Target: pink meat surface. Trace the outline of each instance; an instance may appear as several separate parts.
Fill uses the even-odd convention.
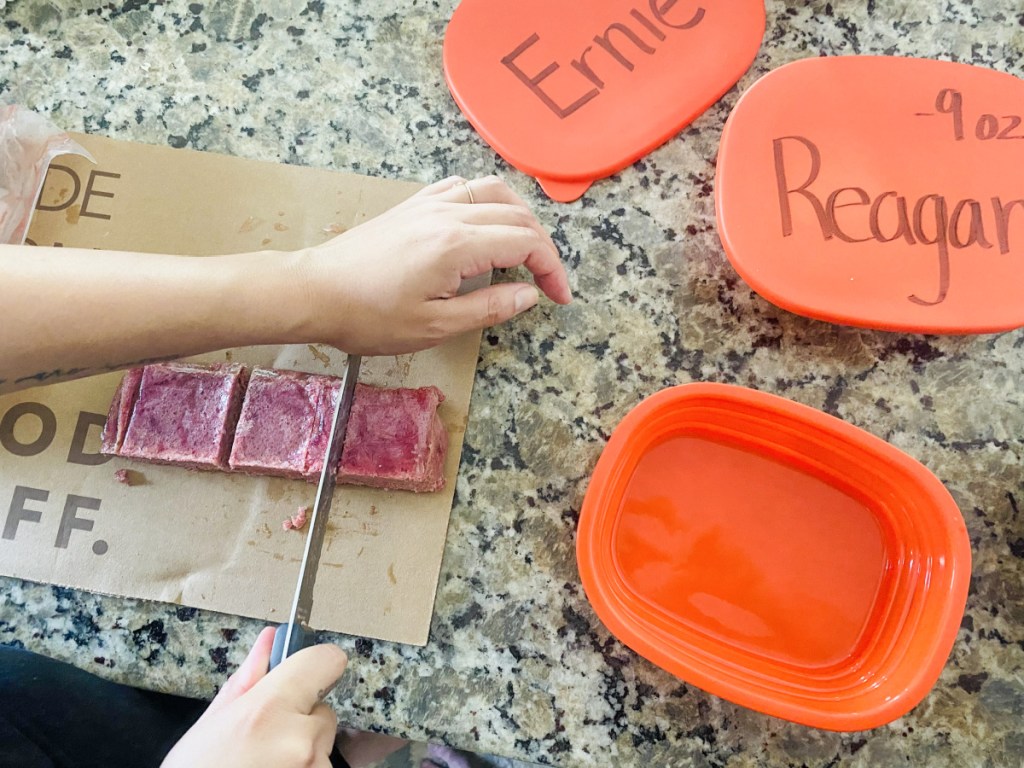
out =
[[[134,368],[127,371],[124,375],[112,401],[101,437],[101,452],[111,454],[116,454],[120,451],[138,395],[143,372],[143,368]]]
[[[256,368],[251,373],[236,431],[229,461],[231,470],[296,478],[308,478],[311,458],[311,444],[320,420],[320,409],[326,382],[325,377],[286,371]]]
[[[132,458],[196,468],[231,470],[255,474],[315,480],[320,475],[341,381],[334,377],[258,368],[250,375],[239,365],[206,366],[183,363],[152,365],[128,372],[112,403],[103,434],[103,452]],[[433,492],[443,487],[448,436],[437,410],[445,395],[436,387],[388,389],[358,384],[338,472],[338,482],[421,492]]]
[[[237,364],[210,366],[176,362],[146,366],[143,370],[134,407],[118,454],[129,458],[201,469],[226,469],[246,382],[246,370]]]
[[[448,439],[447,432],[438,414],[438,406],[445,399],[441,389],[431,386],[414,389],[386,389],[359,384],[357,389],[346,434],[342,457],[339,467],[338,482],[423,492],[437,491],[444,486],[444,468]]]
[[[436,411],[445,397],[437,387],[387,389],[358,384],[356,391],[339,468],[338,482],[384,488],[428,492],[438,490],[444,485],[444,466],[447,449],[447,432]],[[230,466],[252,473],[317,479],[321,473],[341,381],[337,378],[255,369],[250,380]],[[238,458],[244,453],[244,465]]]

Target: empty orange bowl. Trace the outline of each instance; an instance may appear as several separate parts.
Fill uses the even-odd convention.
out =
[[[600,619],[625,644],[674,675],[737,704],[810,726],[844,731],[870,729],[896,719],[920,702],[934,684],[950,652],[964,610],[970,571],[970,547],[961,513],[941,482],[917,461],[883,441],[834,417],[775,396],[727,384],[689,384],[661,391],[638,405],[616,429],[597,465],[582,508],[576,554],[585,591]]]

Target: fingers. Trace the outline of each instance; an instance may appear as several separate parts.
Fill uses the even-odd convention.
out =
[[[548,232],[539,222],[522,199],[500,178],[491,176],[470,180],[457,176],[452,176],[423,188],[417,196],[458,204],[457,214],[460,221],[481,227],[492,227],[487,233],[489,240],[477,240],[481,248],[473,249],[468,253],[473,259],[469,268],[463,275],[477,274],[492,268],[508,268],[523,265],[532,273],[539,288],[552,300],[561,304],[569,304],[572,299],[567,276],[556,247]],[[537,236],[539,242],[530,244],[525,250],[522,234],[511,231],[515,227],[529,230]],[[490,259],[481,258],[484,253],[496,254]],[[466,252],[457,255],[465,258]]]
[[[533,273],[538,286],[547,296],[558,303],[569,304],[572,298],[567,277],[556,246],[547,231],[539,222],[522,199],[504,182],[495,175],[463,182],[457,178],[446,180],[449,186],[439,185],[438,195],[444,199],[468,202],[468,195],[463,187],[468,186],[472,191],[474,204],[459,207],[462,221],[480,225],[492,224],[525,227],[535,232],[543,243],[543,248],[534,249],[519,260],[504,264],[492,263],[491,267],[506,268],[522,264]]]
[[[483,225],[465,230],[463,244],[451,253],[452,265],[459,270],[462,278],[471,277],[483,273],[490,269],[506,269],[523,265],[531,272],[538,287],[551,299],[564,305],[572,301],[565,270],[557,254],[552,252],[532,229],[499,225]]]
[[[274,627],[265,627],[260,633],[252,648],[240,667],[235,674],[241,694],[247,691],[267,674],[274,639],[275,631]]]
[[[526,283],[504,283],[489,286],[454,298],[435,300],[430,308],[436,313],[436,324],[445,336],[449,336],[498,324],[510,319],[535,305],[539,298],[537,289]]]
[[[460,176],[451,176],[446,178],[432,183],[420,189],[412,198],[434,197],[445,195],[445,199],[449,198],[445,193],[450,193],[459,185],[466,183],[466,179]],[[451,200],[455,202],[469,202],[463,191],[463,200]]]
[[[266,675],[268,669],[275,631],[273,627],[265,627],[260,633],[249,653],[241,665],[220,690],[205,712],[203,717],[210,715],[235,700],[248,691],[261,679]]]
[[[492,239],[503,243],[502,237],[513,234],[509,228],[504,231],[498,227],[510,228],[515,227],[531,232],[537,236],[539,242],[531,245],[529,252],[518,254],[510,260],[506,258],[501,264],[498,259],[492,259],[484,266],[478,264],[478,273],[490,268],[507,268],[523,265],[533,274],[538,286],[553,300],[561,304],[568,304],[572,298],[567,276],[559,254],[550,237],[532,214],[525,208],[508,204],[487,203],[463,207],[462,219],[467,223],[490,228],[485,231]],[[487,252],[493,252],[489,246]],[[508,253],[506,247],[503,252]]]
[[[286,659],[269,674],[257,683],[253,690],[261,695],[275,697],[300,714],[310,713],[334,687],[347,666],[347,655],[339,648],[331,644],[319,644],[299,651]]]
[[[451,177],[427,188],[435,190],[430,195],[436,199],[459,204],[462,214],[475,213],[478,219],[484,208],[489,214],[493,215],[498,205],[511,207],[520,212],[523,225],[533,226],[557,254],[557,249],[549,234],[540,224],[523,199],[516,194],[503,180],[495,175],[466,181],[460,177]]]
[[[530,229],[537,233],[547,249],[558,259],[558,251],[548,232],[525,206],[508,203],[477,203],[473,205],[458,206],[458,215],[460,220],[468,224],[484,225],[489,224],[501,224],[509,226],[517,226]]]
[[[422,191],[449,202],[470,204],[497,203],[512,204],[527,208],[526,203],[499,177],[491,175],[484,177],[468,180],[458,176],[453,176],[431,185]],[[472,192],[472,202],[469,196]],[[468,192],[465,187],[470,187]]]

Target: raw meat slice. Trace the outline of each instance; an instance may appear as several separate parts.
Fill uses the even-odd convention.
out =
[[[438,414],[438,407],[445,397],[438,387],[430,386],[415,389],[387,389],[358,384],[347,430],[337,482],[430,493],[444,486],[444,468],[448,439],[447,432]]]
[[[236,363],[211,366],[176,362],[165,364],[148,365],[143,369],[136,398],[118,455],[147,461],[172,464],[199,469],[226,469],[234,431],[241,405],[247,376],[244,368]],[[123,397],[117,413],[123,413]]]
[[[109,409],[108,415],[101,437],[101,452],[109,454],[116,454],[120,451],[138,395],[139,387],[142,377],[143,368],[135,368],[127,371],[124,375]]]
[[[296,478],[309,477],[311,443],[321,418],[320,410],[327,378],[290,371],[255,368],[251,372],[236,431],[229,461],[231,470]]]

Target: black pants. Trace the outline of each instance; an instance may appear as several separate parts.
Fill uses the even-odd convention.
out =
[[[19,649],[0,646],[0,768],[156,768],[177,741],[206,708],[207,702],[145,691],[109,682],[69,665]]]
[[[146,691],[106,681],[73,666],[16,648],[0,646],[0,768],[157,768],[169,751],[206,709],[208,702]],[[334,768],[350,768],[336,748],[329,757]]]

